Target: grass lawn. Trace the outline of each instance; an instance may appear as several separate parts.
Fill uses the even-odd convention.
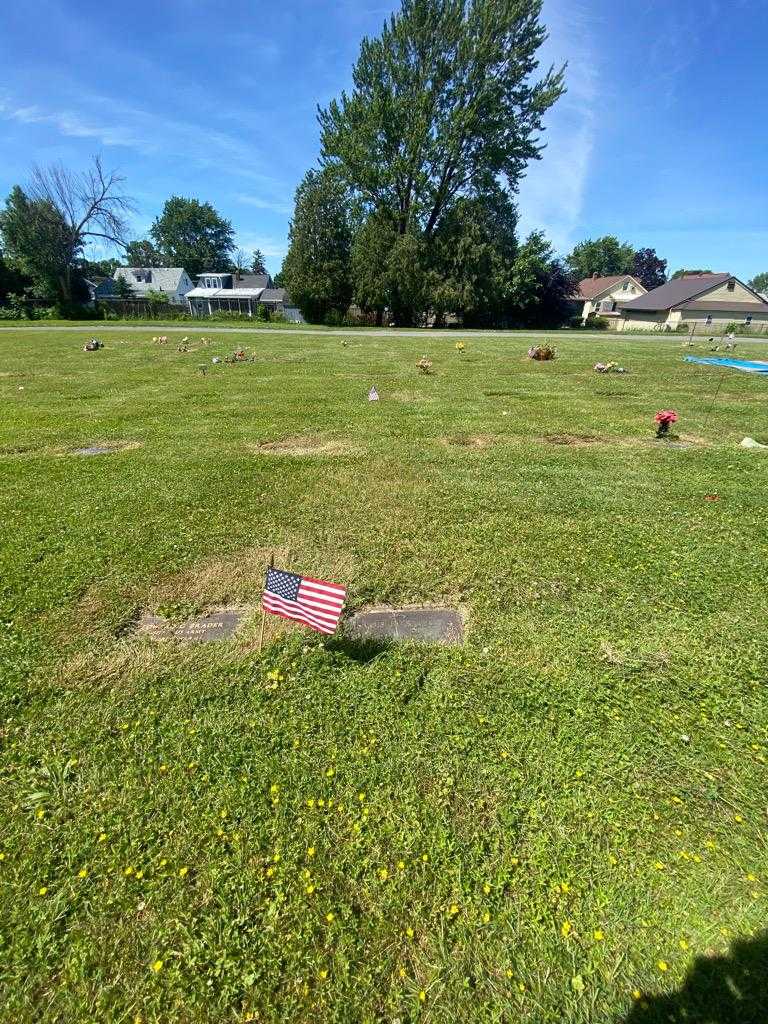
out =
[[[90,333],[0,333],[0,723],[0,1018],[16,1022],[529,1022],[764,1021],[768,1012],[767,675],[768,454],[737,447],[744,434],[768,441],[768,380],[730,372],[707,419],[719,370],[683,363],[676,341],[563,340],[555,363],[528,362],[525,339],[470,337],[463,356],[445,339],[239,335],[253,362],[212,365],[236,346],[225,334],[188,353],[153,343],[147,334],[108,334],[102,352],[81,351]],[[262,568],[272,552],[280,566],[345,583],[353,609],[373,603],[445,602],[467,613],[467,640],[463,648],[363,647],[270,621],[264,651],[257,653]],[[219,644],[157,643],[132,628],[143,609],[178,618],[227,602],[252,609],[236,637]],[[676,449],[652,438],[653,414],[671,406],[689,446]],[[591,364],[614,357],[632,370],[625,376],[597,376]],[[71,453],[94,443],[116,448],[96,458]],[[426,353],[435,374],[419,375],[414,364]],[[365,401],[374,382],[382,401]]]

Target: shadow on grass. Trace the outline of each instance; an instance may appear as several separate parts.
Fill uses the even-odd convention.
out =
[[[328,650],[342,655],[361,664],[369,664],[390,651],[393,645],[391,641],[369,638],[356,638],[342,633],[326,641],[325,645]]]
[[[672,994],[658,995],[644,994],[622,1024],[668,1024],[673,1021],[682,1024],[766,1024],[768,1020],[768,932],[763,932],[753,939],[740,939],[733,942],[728,955],[696,958],[688,972],[681,988]]]

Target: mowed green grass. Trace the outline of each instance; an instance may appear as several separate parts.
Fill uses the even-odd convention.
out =
[[[463,355],[446,339],[221,335],[185,354],[141,334],[104,333],[104,351],[83,353],[83,334],[0,334],[0,674],[0,1018],[20,1022],[606,1022],[680,1019],[685,998],[704,1002],[715,1021],[748,1020],[766,978],[768,715],[767,454],[737,447],[744,434],[768,441],[768,381],[729,372],[707,417],[720,371],[684,363],[676,342],[562,339],[555,363],[529,362],[524,339],[469,338]],[[347,584],[351,609],[374,603],[447,602],[468,615],[463,648],[365,647],[292,628],[269,631],[263,653],[257,652],[262,567],[272,551],[281,566]],[[132,625],[144,608],[178,617],[223,602],[251,608],[249,620],[230,643],[186,646],[137,636]],[[715,956],[758,965],[741,985],[744,1013],[728,1018],[729,987],[695,988]],[[677,450],[653,439],[653,414],[672,406],[692,447]],[[614,357],[631,369],[626,376],[597,376],[591,364]],[[211,364],[242,344],[255,359],[242,365]],[[126,447],[86,459],[70,453],[91,443]],[[420,376],[414,363],[426,353],[435,374]],[[550,443],[553,435],[583,436],[580,445]],[[295,453],[258,448],[279,441]],[[382,401],[365,400],[374,383]]]

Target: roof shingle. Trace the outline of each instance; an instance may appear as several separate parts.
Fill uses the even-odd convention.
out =
[[[728,273],[713,273],[680,278],[668,281],[663,285],[631,301],[623,301],[618,303],[621,308],[632,310],[657,311],[668,310],[696,297],[720,284],[726,283],[732,275]]]

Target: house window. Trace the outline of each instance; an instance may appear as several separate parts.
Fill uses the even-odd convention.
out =
[[[747,326],[752,324],[753,317],[751,314],[747,314],[745,318],[745,323]]]
[[[735,290],[735,281],[732,279],[728,281],[727,286],[727,290],[731,292]]]

